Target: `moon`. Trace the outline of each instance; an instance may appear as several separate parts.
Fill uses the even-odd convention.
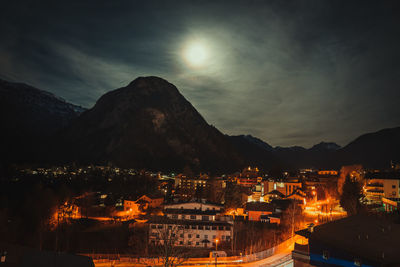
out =
[[[195,67],[200,67],[204,66],[207,61],[208,57],[209,57],[207,48],[204,43],[198,42],[192,42],[194,43],[189,43],[185,49],[184,50],[184,57],[186,61],[190,66]]]

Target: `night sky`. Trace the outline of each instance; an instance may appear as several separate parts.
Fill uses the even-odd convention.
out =
[[[400,10],[398,1],[321,1],[188,1],[34,1],[2,1],[0,8],[0,78],[12,81],[23,82],[51,92],[73,103],[92,108],[97,99],[106,92],[126,85],[138,76],[159,76],[176,85],[181,92],[208,121],[226,134],[252,134],[275,146],[301,145],[307,147],[322,141],[331,141],[344,145],[364,133],[400,125]],[[191,48],[202,54],[198,63],[187,58]]]

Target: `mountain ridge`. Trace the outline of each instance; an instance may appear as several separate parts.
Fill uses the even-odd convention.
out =
[[[283,168],[300,168],[305,167],[338,168],[342,165],[361,163],[368,167],[387,167],[390,160],[400,161],[400,127],[390,128],[362,135],[343,147],[331,142],[321,142],[308,149],[300,146],[284,147],[273,147],[259,138],[248,135],[229,136],[222,133],[215,127],[208,124],[201,115],[173,84],[159,77],[150,76],[136,78],[126,86],[107,92],[99,98],[90,110],[69,103],[55,95],[22,83],[12,83],[0,79],[1,123],[6,126],[2,132],[3,158],[9,161],[24,162],[35,158],[41,162],[112,163],[123,166],[164,170],[171,169],[177,170],[187,166],[203,171],[220,169],[225,171],[238,170],[246,164],[259,166],[267,169],[279,166]]]
[[[39,89],[23,83],[16,83],[10,82],[0,79],[0,122],[2,126],[2,131],[0,131],[0,141],[2,149],[0,156],[3,162],[26,160],[35,157],[35,152],[43,148],[43,144],[51,135],[65,127],[84,110],[82,107],[71,104],[49,92]]]
[[[241,165],[240,157],[218,129],[208,124],[192,105],[183,97],[174,85],[158,77],[151,76],[149,77],[139,77],[126,86],[109,92],[100,97],[93,108],[85,112],[66,129],[59,137],[66,143],[65,150],[67,157],[62,160],[72,161],[76,159],[83,162],[104,162],[111,161],[122,166],[133,166],[137,168],[149,168],[165,170],[170,168],[181,169],[187,165],[194,169],[209,170],[215,170],[219,165],[221,169],[233,169],[235,165]]]

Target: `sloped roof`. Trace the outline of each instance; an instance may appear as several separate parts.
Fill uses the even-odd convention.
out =
[[[245,210],[248,211],[266,211],[273,212],[274,210],[274,206],[268,203],[264,202],[247,202],[246,205]]]

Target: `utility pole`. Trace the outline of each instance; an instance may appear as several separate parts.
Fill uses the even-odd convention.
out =
[[[218,244],[219,240],[217,238],[215,241],[216,245],[216,249],[215,260],[215,267],[217,267],[217,263],[218,253]]]

